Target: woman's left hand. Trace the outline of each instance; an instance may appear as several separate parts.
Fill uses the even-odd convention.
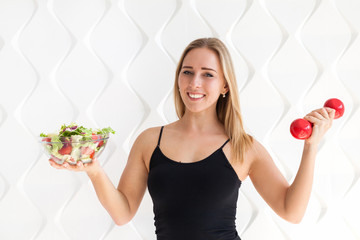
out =
[[[313,124],[312,132],[311,136],[307,139],[306,138],[305,143],[318,145],[323,137],[327,131],[332,125],[333,120],[335,115],[335,110],[331,108],[324,107],[319,109],[318,109],[311,112],[303,118]]]

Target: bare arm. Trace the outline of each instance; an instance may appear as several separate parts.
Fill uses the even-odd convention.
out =
[[[74,171],[85,171],[89,177],[93,185],[99,200],[117,225],[123,225],[129,222],[134,216],[137,211],[146,190],[147,180],[148,173],[143,158],[143,152],[148,141],[145,141],[149,134],[142,133],[135,142],[132,148],[125,168],[119,182],[118,189],[114,186],[100,165],[97,159],[90,163],[83,165],[80,161],[76,166],[72,166],[66,163],[63,165],[58,165],[50,159],[50,164],[57,169],[66,169]]]
[[[289,221],[296,223],[300,222],[304,215],[310,198],[312,188],[315,164],[315,160],[317,152],[317,146],[313,146],[305,143],[302,157],[298,172],[293,182],[287,191],[285,202],[285,210],[288,214]]]
[[[294,223],[299,223],[302,219],[305,213],[311,193],[314,172],[315,160],[317,152],[317,147],[325,132],[330,128],[335,113],[333,110],[324,108],[313,111],[304,118],[314,124],[312,136],[304,142],[304,147],[301,162],[296,177],[290,186],[274,163],[271,157],[263,146],[255,140],[251,156],[253,160],[250,168],[249,175],[256,189],[263,198],[278,215],[288,221]]]
[[[102,168],[101,168],[96,172],[89,172],[87,173],[93,185],[98,198],[101,203],[110,215],[114,221],[118,225],[123,225],[127,223],[131,220],[131,213],[128,200],[124,194],[116,189]]]

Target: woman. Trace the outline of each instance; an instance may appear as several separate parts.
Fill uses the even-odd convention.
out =
[[[239,188],[243,180],[248,176],[261,196],[274,211],[281,217],[292,223],[299,223],[304,215],[309,199],[312,187],[315,159],[319,142],[332,123],[335,111],[329,108],[316,109],[304,118],[314,124],[311,138],[304,141],[304,148],[300,166],[294,182],[290,186],[274,163],[271,157],[263,146],[244,131],[240,111],[238,91],[230,55],[224,44],[216,38],[205,38],[195,40],[187,46],[180,59],[176,72],[174,89],[176,110],[179,120],[165,126],[147,129],[138,136],[130,152],[127,164],[123,172],[117,190],[112,184],[96,159],[92,163],[83,165],[80,161],[76,166],[71,166],[66,163],[61,166],[50,160],[50,164],[55,168],[86,172],[92,181],[98,197],[117,225],[124,225],[132,219],[137,211],[147,187],[154,203],[155,225],[158,240],[189,240],[216,239],[233,240],[240,239],[235,226],[236,206]]]

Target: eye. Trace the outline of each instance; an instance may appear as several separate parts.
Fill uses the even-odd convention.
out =
[[[209,73],[205,73],[205,76],[208,77],[213,77],[213,75]]]
[[[184,75],[189,75],[193,73],[187,70],[186,70],[184,71],[183,72]]]

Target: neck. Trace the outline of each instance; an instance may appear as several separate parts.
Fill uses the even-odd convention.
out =
[[[183,127],[184,131],[199,132],[197,133],[206,132],[211,132],[218,131],[219,128],[223,129],[223,126],[219,120],[217,116],[216,111],[206,112],[194,113],[186,110],[184,115],[179,121]]]

